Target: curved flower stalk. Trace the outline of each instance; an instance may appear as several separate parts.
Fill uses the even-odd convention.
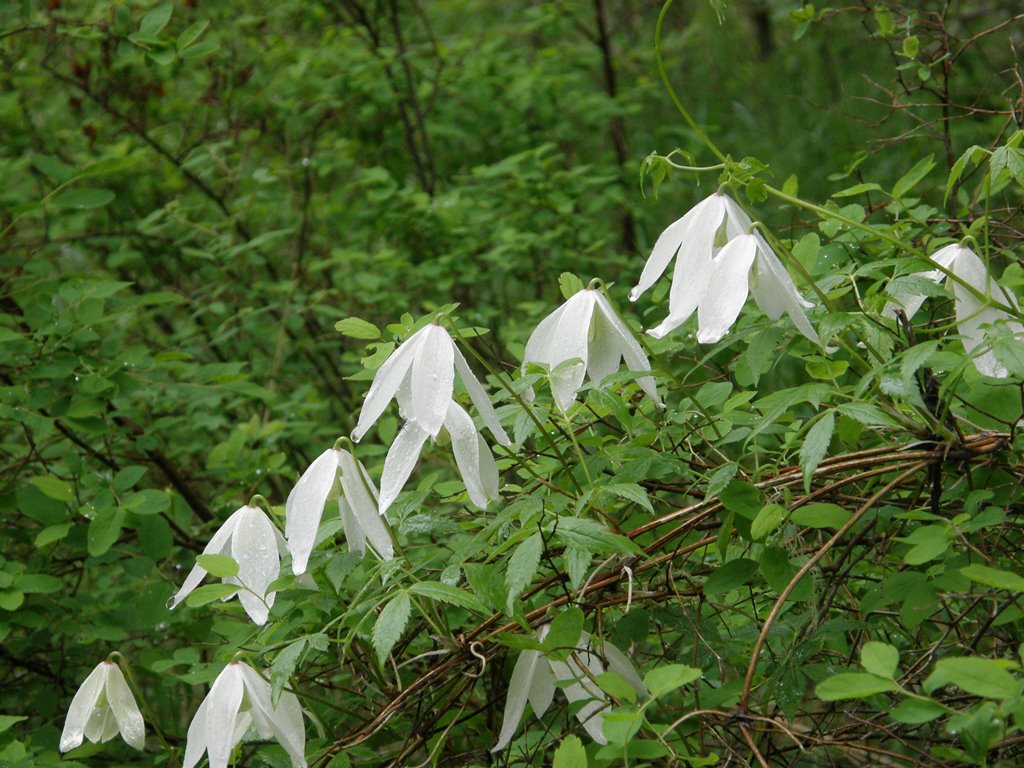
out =
[[[367,540],[378,555],[385,560],[393,559],[394,554],[392,540],[385,520],[379,515],[377,490],[362,464],[347,450],[332,448],[324,452],[312,463],[293,488],[287,499],[285,533],[288,550],[291,554],[293,572],[298,576],[306,571],[325,505],[330,498],[336,497],[339,511],[350,551],[364,554]]]
[[[985,375],[1000,378],[1008,378],[1009,372],[989,348],[974,356],[975,350],[985,345],[986,329],[1002,323],[1015,337],[1024,337],[1024,326],[1005,311],[980,300],[974,291],[989,299],[1018,308],[1016,298],[1007,292],[1003,292],[988,273],[983,263],[974,251],[962,244],[951,244],[930,255],[930,260],[954,275],[964,284],[948,278],[945,286],[954,294],[958,330],[965,349],[978,371]],[[912,317],[924,303],[926,297],[922,295],[909,295],[901,298],[899,302],[889,301],[882,310],[883,316],[894,317],[900,305],[908,317]],[[940,283],[949,276],[940,269],[913,274]]]
[[[497,468],[489,449],[477,431],[469,414],[453,400],[454,382],[457,375],[486,426],[501,446],[511,444],[485,391],[447,331],[433,322],[415,333],[396,349],[375,374],[352,437],[358,441],[375,422],[392,399],[398,400],[400,414],[406,422],[389,449],[382,474],[379,513],[384,514],[397,497],[412,471],[427,438],[436,439],[443,429],[450,436],[456,461],[471,500],[477,507],[486,508],[489,499],[498,499],[498,481]]]
[[[551,371],[551,389],[555,402],[563,412],[567,412],[574,402],[586,374],[595,387],[599,387],[606,377],[616,371],[623,359],[630,370],[649,373],[651,369],[649,361],[628,327],[614,310],[606,297],[598,290],[588,288],[578,292],[538,324],[529,338],[525,350],[523,368],[529,363],[540,363],[548,366]],[[657,404],[662,405],[652,376],[643,376],[636,382]],[[561,364],[571,360],[580,360],[577,364],[565,366]]]
[[[524,650],[519,655],[510,680],[499,738],[491,752],[500,751],[508,745],[517,730],[528,702],[536,718],[542,717],[553,700],[556,680],[565,683],[562,689],[570,703],[582,701],[586,702],[576,713],[577,718],[594,741],[599,744],[608,744],[603,732],[603,713],[608,707],[607,697],[592,679],[606,671],[589,634],[583,631],[578,642],[579,648],[564,661],[550,661],[541,650]],[[609,670],[616,672],[642,696],[650,695],[628,657],[608,641],[600,641]],[[543,640],[550,625],[544,625],[537,633],[537,640]]]
[[[301,707],[295,694],[287,690],[282,691],[276,708],[272,705],[270,684],[261,678],[257,672],[245,663],[235,661],[227,665],[217,678],[196,713],[188,729],[183,768],[194,768],[204,753],[208,754],[210,768],[227,768],[229,758],[234,747],[251,730],[264,740],[274,739],[280,743],[291,759],[293,768],[305,768],[305,738]]]
[[[669,298],[669,316],[648,334],[661,339],[698,311],[698,342],[713,343],[722,338],[734,322],[750,292],[763,313],[774,321],[786,312],[800,333],[819,346],[821,342],[806,316],[805,308],[813,305],[801,298],[792,280],[764,238],[751,230],[753,223],[739,205],[727,195],[716,192],[697,205],[660,235],[636,285],[629,294],[634,302],[663,274],[674,255],[675,263]]]
[[[140,710],[119,666],[111,661],[102,661],[83,682],[71,702],[59,744],[60,752],[66,752],[83,744],[83,737],[94,743],[106,742],[119,733],[127,744],[138,750],[145,750],[145,726]]]
[[[240,585],[241,589],[236,594],[247,614],[258,625],[265,624],[275,598],[275,592],[267,593],[267,588],[280,575],[280,556],[286,552],[285,541],[276,527],[259,508],[247,505],[234,512],[209,541],[202,554],[229,555],[239,564],[237,576],[223,578],[224,583]],[[180,590],[170,601],[169,608],[176,608],[205,578],[207,571],[197,563],[188,575]]]

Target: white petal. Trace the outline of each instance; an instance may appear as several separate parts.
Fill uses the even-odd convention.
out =
[[[736,237],[725,245],[713,260],[712,286],[703,299],[698,310],[698,329],[697,339],[699,343],[707,344],[716,342],[724,336],[735,321],[748,295],[749,273],[757,251],[757,241],[753,235],[745,234]]]
[[[709,288],[712,274],[712,256],[716,236],[725,214],[724,196],[716,194],[708,198],[700,216],[695,218],[685,234],[674,268],[672,285],[669,296],[669,316],[683,322],[696,310]]]
[[[108,667],[105,685],[106,698],[117,724],[117,728],[125,742],[134,748],[141,751],[145,749],[145,728],[142,715],[124,676],[118,665],[111,663]]]
[[[572,407],[586,374],[588,359],[588,343],[594,308],[596,291],[587,289],[579,292],[566,302],[565,311],[549,346],[547,359],[537,361],[547,364],[551,369],[551,389],[556,405],[565,413]],[[578,359],[581,363],[565,366],[565,361]]]
[[[603,332],[610,335],[626,363],[628,369],[635,372],[649,372],[651,367],[646,355],[630,329],[614,310],[607,298],[599,293],[596,298],[597,313],[599,325],[595,328],[595,335],[599,335]],[[644,376],[637,379],[638,385],[659,405],[661,404],[653,377]]]
[[[897,309],[902,308],[908,319],[913,317],[925,301],[927,297],[923,295],[912,294],[904,296],[900,296],[898,300],[891,300],[887,302],[882,311],[882,316],[895,318]],[[931,256],[930,260],[949,270],[962,250],[958,243],[941,249]],[[938,284],[947,276],[940,269],[913,273],[912,276],[928,279]]]
[[[605,745],[607,741],[603,734],[603,717],[601,713],[607,706],[603,692],[596,686],[571,655],[565,662],[551,661],[550,666],[555,678],[562,681],[574,681],[562,689],[569,702],[588,701],[577,713],[577,717],[594,741]],[[603,673],[603,666],[596,655],[586,650],[581,650],[576,653],[594,677]],[[587,637],[585,632],[580,642],[587,642]]]
[[[531,362],[547,364],[550,359],[549,351],[552,343],[557,334],[559,325],[568,305],[566,301],[542,320],[532,332],[527,342],[524,352],[524,368],[527,363]]]
[[[214,535],[203,550],[202,554],[225,554],[230,546],[230,539],[245,507],[241,507],[234,512]],[[197,563],[191,570],[182,586],[172,599],[170,609],[177,607],[202,581],[208,573]]]
[[[326,502],[336,481],[339,451],[332,448],[322,453],[308,468],[290,492],[286,502],[285,535],[292,558],[292,570],[295,575],[304,573],[313,548]]]
[[[228,760],[236,741],[237,720],[243,697],[243,681],[239,662],[232,662],[223,670],[215,681],[206,699],[205,737],[210,768],[227,768]]]
[[[727,240],[731,240],[738,235],[749,233],[752,223],[751,219],[738,203],[725,193],[721,194],[725,211],[726,233]]]
[[[603,639],[601,650],[608,663],[609,669],[615,672],[637,691],[642,696],[649,696],[649,692],[631,660],[625,654],[609,641]]]
[[[80,745],[83,741],[85,729],[102,691],[105,683],[106,673],[104,666],[107,662],[101,662],[85,679],[75,694],[71,702],[61,736],[59,746],[60,752],[66,752]]]
[[[280,563],[274,533],[275,527],[262,511],[253,507],[245,507],[246,514],[239,522],[232,539],[232,555],[239,564],[237,579],[245,588],[237,593],[239,600],[250,618],[259,626],[265,624],[274,601],[274,593],[267,594],[267,588],[280,574]]]
[[[603,307],[598,303],[598,311],[593,313],[588,356],[587,373],[594,388],[600,388],[605,378],[617,371],[622,357],[618,338],[608,326],[609,322],[605,319]]]
[[[368,538],[375,551],[384,560],[394,559],[393,544],[385,523],[378,511],[377,493],[364,467],[353,458],[347,451],[343,451],[340,463],[341,478],[348,515],[358,528],[364,540]]]
[[[301,707],[295,694],[288,691],[282,691],[276,708],[271,706],[271,686],[259,676],[257,672],[247,665],[241,665],[243,678],[251,709],[250,711],[254,725],[261,734],[272,735],[291,757],[293,768],[305,768],[305,733],[303,725]]]
[[[535,717],[540,718],[547,710],[553,699],[555,690],[554,679],[549,665],[545,659],[544,663],[538,664],[534,672],[528,696]]]
[[[194,768],[201,758],[207,747],[206,740],[206,725],[209,696],[208,694],[197,710],[188,728],[185,753],[183,759],[183,768]]]
[[[497,469],[486,445],[481,446],[482,440],[477,432],[471,417],[457,403],[451,402],[445,424],[450,436],[454,456],[472,503],[482,509],[486,509],[489,498],[497,498]]]
[[[492,752],[500,751],[510,742],[520,723],[527,703],[535,671],[541,663],[546,666],[543,655],[539,651],[527,649],[521,652],[517,660],[510,679],[503,715],[502,725],[497,744],[492,748]]]
[[[759,234],[754,234],[758,241],[758,252],[755,261],[754,278],[751,285],[751,292],[760,309],[772,320],[776,320],[785,311],[801,334],[817,345],[822,346],[819,338],[807,318],[804,310],[804,306],[812,306],[800,296],[792,280],[767,243]]]
[[[1009,315],[996,307],[984,304],[964,286],[954,282],[953,289],[956,300],[956,312],[959,333],[967,353],[972,356],[974,365],[982,374],[998,378],[1009,377],[1009,371],[995,356],[990,348],[974,356],[975,350],[986,345],[985,329],[995,323],[1009,321]],[[996,286],[979,257],[971,249],[961,248],[952,267],[956,276],[986,296],[992,297]],[[1024,327],[1011,320],[1008,324],[1015,334],[1024,333]],[[999,291],[995,298],[1004,304],[1007,300]],[[1016,301],[1011,297],[1010,303],[1016,307]]]
[[[482,385],[477,380],[457,345],[453,345],[455,369],[459,376],[473,404],[480,415],[483,422],[500,445],[507,446],[511,445],[511,440],[501,425],[494,408]]]
[[[350,506],[344,497],[339,497],[338,502],[339,512],[343,527],[347,544],[350,552],[354,552],[362,556],[365,554],[365,535],[361,527],[355,517]]]
[[[670,314],[657,326],[648,330],[646,333],[656,339],[661,339],[679,327],[688,318],[684,317],[676,317]]]
[[[383,515],[395,500],[404,486],[417,462],[424,443],[429,434],[415,422],[410,421],[403,426],[390,447],[386,457],[381,479],[379,514]]]
[[[425,327],[423,340],[417,349],[411,370],[412,419],[418,422],[432,437],[436,437],[446,417],[448,403],[452,400],[454,377],[454,360],[453,341],[446,330],[434,323]]]
[[[417,350],[424,337],[424,333],[431,326],[427,326],[411,336],[390,355],[377,371],[365,398],[356,427],[352,433],[352,439],[357,442],[363,437],[368,429],[374,424],[398,390],[399,386],[410,370]]]

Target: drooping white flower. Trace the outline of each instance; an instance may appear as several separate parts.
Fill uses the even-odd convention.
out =
[[[377,490],[362,464],[347,450],[332,448],[324,452],[312,463],[293,488],[287,499],[285,533],[288,549],[291,554],[293,572],[298,575],[305,572],[312,551],[325,505],[330,498],[336,497],[339,511],[350,551],[364,553],[367,540],[382,559],[389,560],[393,558],[393,544],[385,522],[378,514]]]
[[[224,583],[235,584],[241,587],[236,594],[246,613],[258,625],[265,624],[275,598],[275,592],[267,593],[267,587],[280,575],[280,556],[287,551],[285,541],[276,527],[259,508],[246,505],[234,512],[209,541],[202,554],[230,555],[239,565],[237,576],[223,578]],[[181,603],[205,578],[207,571],[197,563],[193,568],[178,592],[169,603],[171,610]]]
[[[651,369],[647,357],[629,329],[600,291],[588,288],[578,292],[538,324],[529,338],[525,349],[523,369],[529,363],[540,363],[550,367],[552,394],[557,405],[564,412],[571,408],[586,374],[597,388],[605,378],[616,371],[623,359],[630,370],[648,373]],[[657,404],[661,404],[653,377],[643,376],[636,382]],[[573,359],[580,360],[578,364],[566,366],[560,364]]]
[[[1009,371],[996,357],[991,349],[984,350],[986,331],[990,327],[1001,324],[1015,336],[1024,338],[1024,327],[1004,310],[979,299],[975,291],[988,299],[1017,309],[1018,305],[1014,295],[1001,290],[996,282],[988,273],[981,259],[969,248],[961,244],[951,244],[930,255],[930,260],[956,276],[963,284],[948,277],[946,285],[954,294],[958,330],[965,349],[979,372],[992,377],[1007,378]],[[899,302],[889,301],[883,309],[883,316],[895,317],[897,309],[902,307],[908,318],[914,315],[927,298],[922,295],[902,296]],[[940,283],[948,275],[940,269],[913,274]],[[978,355],[972,355],[979,347],[984,348]]]
[[[376,421],[392,399],[398,398],[401,415],[407,422],[414,422],[431,437],[436,437],[447,418],[456,374],[488,429],[502,446],[511,444],[486,393],[448,332],[438,324],[431,323],[412,335],[392,353],[376,373],[367,394],[355,429],[351,435],[356,443]]]
[[[517,730],[528,702],[537,719],[544,714],[553,700],[556,680],[562,683],[561,689],[570,703],[582,701],[586,702],[577,712],[576,716],[593,740],[599,744],[608,744],[603,732],[603,716],[609,705],[606,695],[592,679],[606,671],[589,634],[583,631],[577,645],[577,650],[564,661],[549,660],[542,651],[528,649],[521,652],[513,669],[508,690],[501,729],[497,744],[490,750],[495,753],[508,745]],[[647,696],[648,692],[630,660],[617,648],[607,641],[598,642],[610,669],[618,674],[642,696]],[[550,626],[545,624],[538,631],[536,638],[543,641]]]
[[[232,662],[220,673],[195,715],[188,729],[183,768],[194,768],[204,753],[208,754],[210,768],[227,768],[229,758],[234,747],[252,729],[264,740],[274,739],[280,743],[291,759],[293,768],[305,768],[305,737],[301,707],[294,693],[282,691],[276,707],[272,705],[270,684],[261,678],[254,669],[242,662]]]
[[[60,752],[66,752],[81,745],[84,737],[95,743],[106,742],[119,733],[126,742],[135,749],[144,750],[145,735],[143,718],[132,693],[119,666],[111,661],[102,661],[83,682],[71,702],[59,744]]]
[[[456,464],[462,476],[468,494],[473,504],[482,509],[486,508],[489,500],[498,500],[498,469],[489,448],[477,430],[467,411],[451,400],[442,427],[449,435]],[[381,515],[391,506],[403,488],[417,462],[423,446],[430,434],[416,420],[409,420],[403,426],[388,451],[382,473],[379,507]]]
[[[775,321],[785,312],[804,336],[820,346],[820,340],[807,319],[804,309],[812,305],[801,297],[792,280],[768,244],[759,233],[751,232],[752,222],[739,205],[727,195],[716,192],[697,205],[660,235],[637,284],[630,293],[630,300],[635,301],[661,276],[674,256],[675,264],[669,298],[669,314],[664,321],[647,333],[657,338],[665,336],[698,311],[698,342],[713,343],[722,338],[735,320],[749,293],[768,318]]]

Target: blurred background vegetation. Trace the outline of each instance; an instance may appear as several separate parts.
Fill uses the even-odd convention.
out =
[[[203,612],[167,614],[165,602],[208,537],[208,527],[259,491],[280,504],[295,478],[321,448],[351,429],[365,387],[362,344],[335,333],[334,322],[355,315],[382,326],[457,300],[465,323],[489,329],[480,348],[514,369],[530,329],[559,299],[557,277],[563,270],[612,282],[620,305],[659,231],[714,188],[714,177],[675,175],[655,190],[639,173],[647,154],[682,148],[702,164],[714,162],[674,111],[659,79],[652,42],[659,1],[500,2],[493,0],[284,0],[275,3],[123,0],[0,1],[0,420],[0,704],[10,764],[52,756],[68,699],[86,671],[115,646],[130,649],[141,667],[160,673],[199,658],[186,638],[226,631]],[[699,122],[732,157],[754,156],[769,166],[768,179],[816,200],[865,179],[888,186],[929,153],[947,170],[970,144],[997,145],[1022,115],[1017,2],[887,3],[820,9],[780,0],[678,3],[666,19],[664,53],[670,79]],[[792,211],[766,206],[757,213],[795,240],[809,225]],[[1011,203],[999,218],[1003,245],[1019,243],[1019,208]],[[949,203],[949,219],[971,218],[978,210],[968,188]],[[165,716],[184,717],[189,705],[164,697]],[[366,446],[364,461],[379,464],[385,448]],[[393,415],[380,431],[386,441],[397,427]],[[928,182],[940,191],[946,176],[937,172]]]

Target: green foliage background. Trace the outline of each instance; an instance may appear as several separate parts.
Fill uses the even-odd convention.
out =
[[[546,555],[527,575],[523,611],[555,609],[622,542],[558,539],[556,522],[595,506],[647,552],[629,604],[616,586],[585,604],[589,629],[633,649],[643,672],[674,662],[705,670],[700,687],[672,689],[643,715],[619,701],[633,765],[767,760],[774,765],[857,764],[884,755],[902,765],[1019,764],[1021,622],[1019,557],[1021,354],[1012,338],[1000,347],[1014,376],[999,384],[975,374],[957,341],[938,343],[952,311],[942,290],[913,338],[875,322],[890,278],[923,268],[892,240],[920,247],[968,232],[984,242],[1002,284],[1019,295],[1023,163],[1012,138],[1023,117],[1018,63],[1008,43],[1021,24],[1014,2],[823,10],[781,2],[681,3],[666,17],[666,72],[699,124],[736,160],[751,155],[768,167],[756,177],[865,224],[861,230],[765,198],[756,183],[747,187],[756,212],[784,242],[831,303],[813,322],[847,343],[831,356],[751,312],[719,346],[699,349],[686,331],[650,345],[669,409],[608,392],[592,390],[573,424],[559,424],[541,396],[564,452],[578,429],[583,462],[561,468],[507,392],[497,396],[521,454],[503,459],[505,504],[485,515],[469,508],[445,451],[426,457],[394,514],[410,555],[383,588],[375,566],[322,549],[314,570],[320,590],[284,589],[268,629],[258,633],[234,603],[167,611],[166,603],[221,520],[258,492],[280,505],[308,462],[353,426],[369,378],[414,320],[452,302],[474,349],[507,373],[517,369],[530,329],[560,302],[559,274],[604,278],[620,308],[660,230],[717,187],[718,177],[674,171],[647,155],[681,149],[698,165],[716,162],[675,110],[661,83],[651,39],[661,5],[647,0],[506,3],[489,1],[173,2],[0,2],[0,420],[0,764],[52,765],[68,700],[89,670],[115,648],[130,659],[154,721],[179,748],[191,715],[224,662],[243,647],[309,699],[310,764],[544,764],[574,717],[548,717],[514,750],[491,757],[508,675],[503,647],[487,635],[483,678],[452,677],[370,731],[366,726],[430,663],[379,663],[370,634],[377,613],[400,589],[431,581],[460,586],[486,610],[426,602],[451,637],[437,637],[416,610],[392,655],[398,662],[440,648],[472,665],[466,644],[491,614],[505,611],[509,555],[540,530]],[[796,587],[759,661],[752,649],[769,610],[789,581],[846,518],[874,498],[842,554]],[[957,668],[931,679],[936,660],[981,656],[1011,676],[1015,690],[959,684]],[[80,764],[175,764],[152,742],[144,756],[116,743],[76,751]],[[359,454],[375,475],[399,423],[391,412]],[[860,661],[868,678],[864,696],[828,696],[827,680]],[[947,174],[969,146],[1010,147],[1003,171],[973,156],[947,188]],[[665,285],[635,306],[635,325],[650,328],[665,312]],[[362,339],[336,334],[334,323],[354,315],[386,330]],[[284,765],[280,749],[246,744],[239,764]],[[899,701],[934,707],[893,722],[884,716]],[[594,766],[621,761],[624,747],[605,753],[586,746]],[[871,660],[891,653],[867,642],[898,649],[902,673]],[[757,679],[749,711],[742,677],[752,657]],[[856,341],[881,353],[863,370]],[[683,713],[708,712],[663,733]],[[981,578],[969,562],[1004,573]],[[885,486],[919,460],[918,473]]]

